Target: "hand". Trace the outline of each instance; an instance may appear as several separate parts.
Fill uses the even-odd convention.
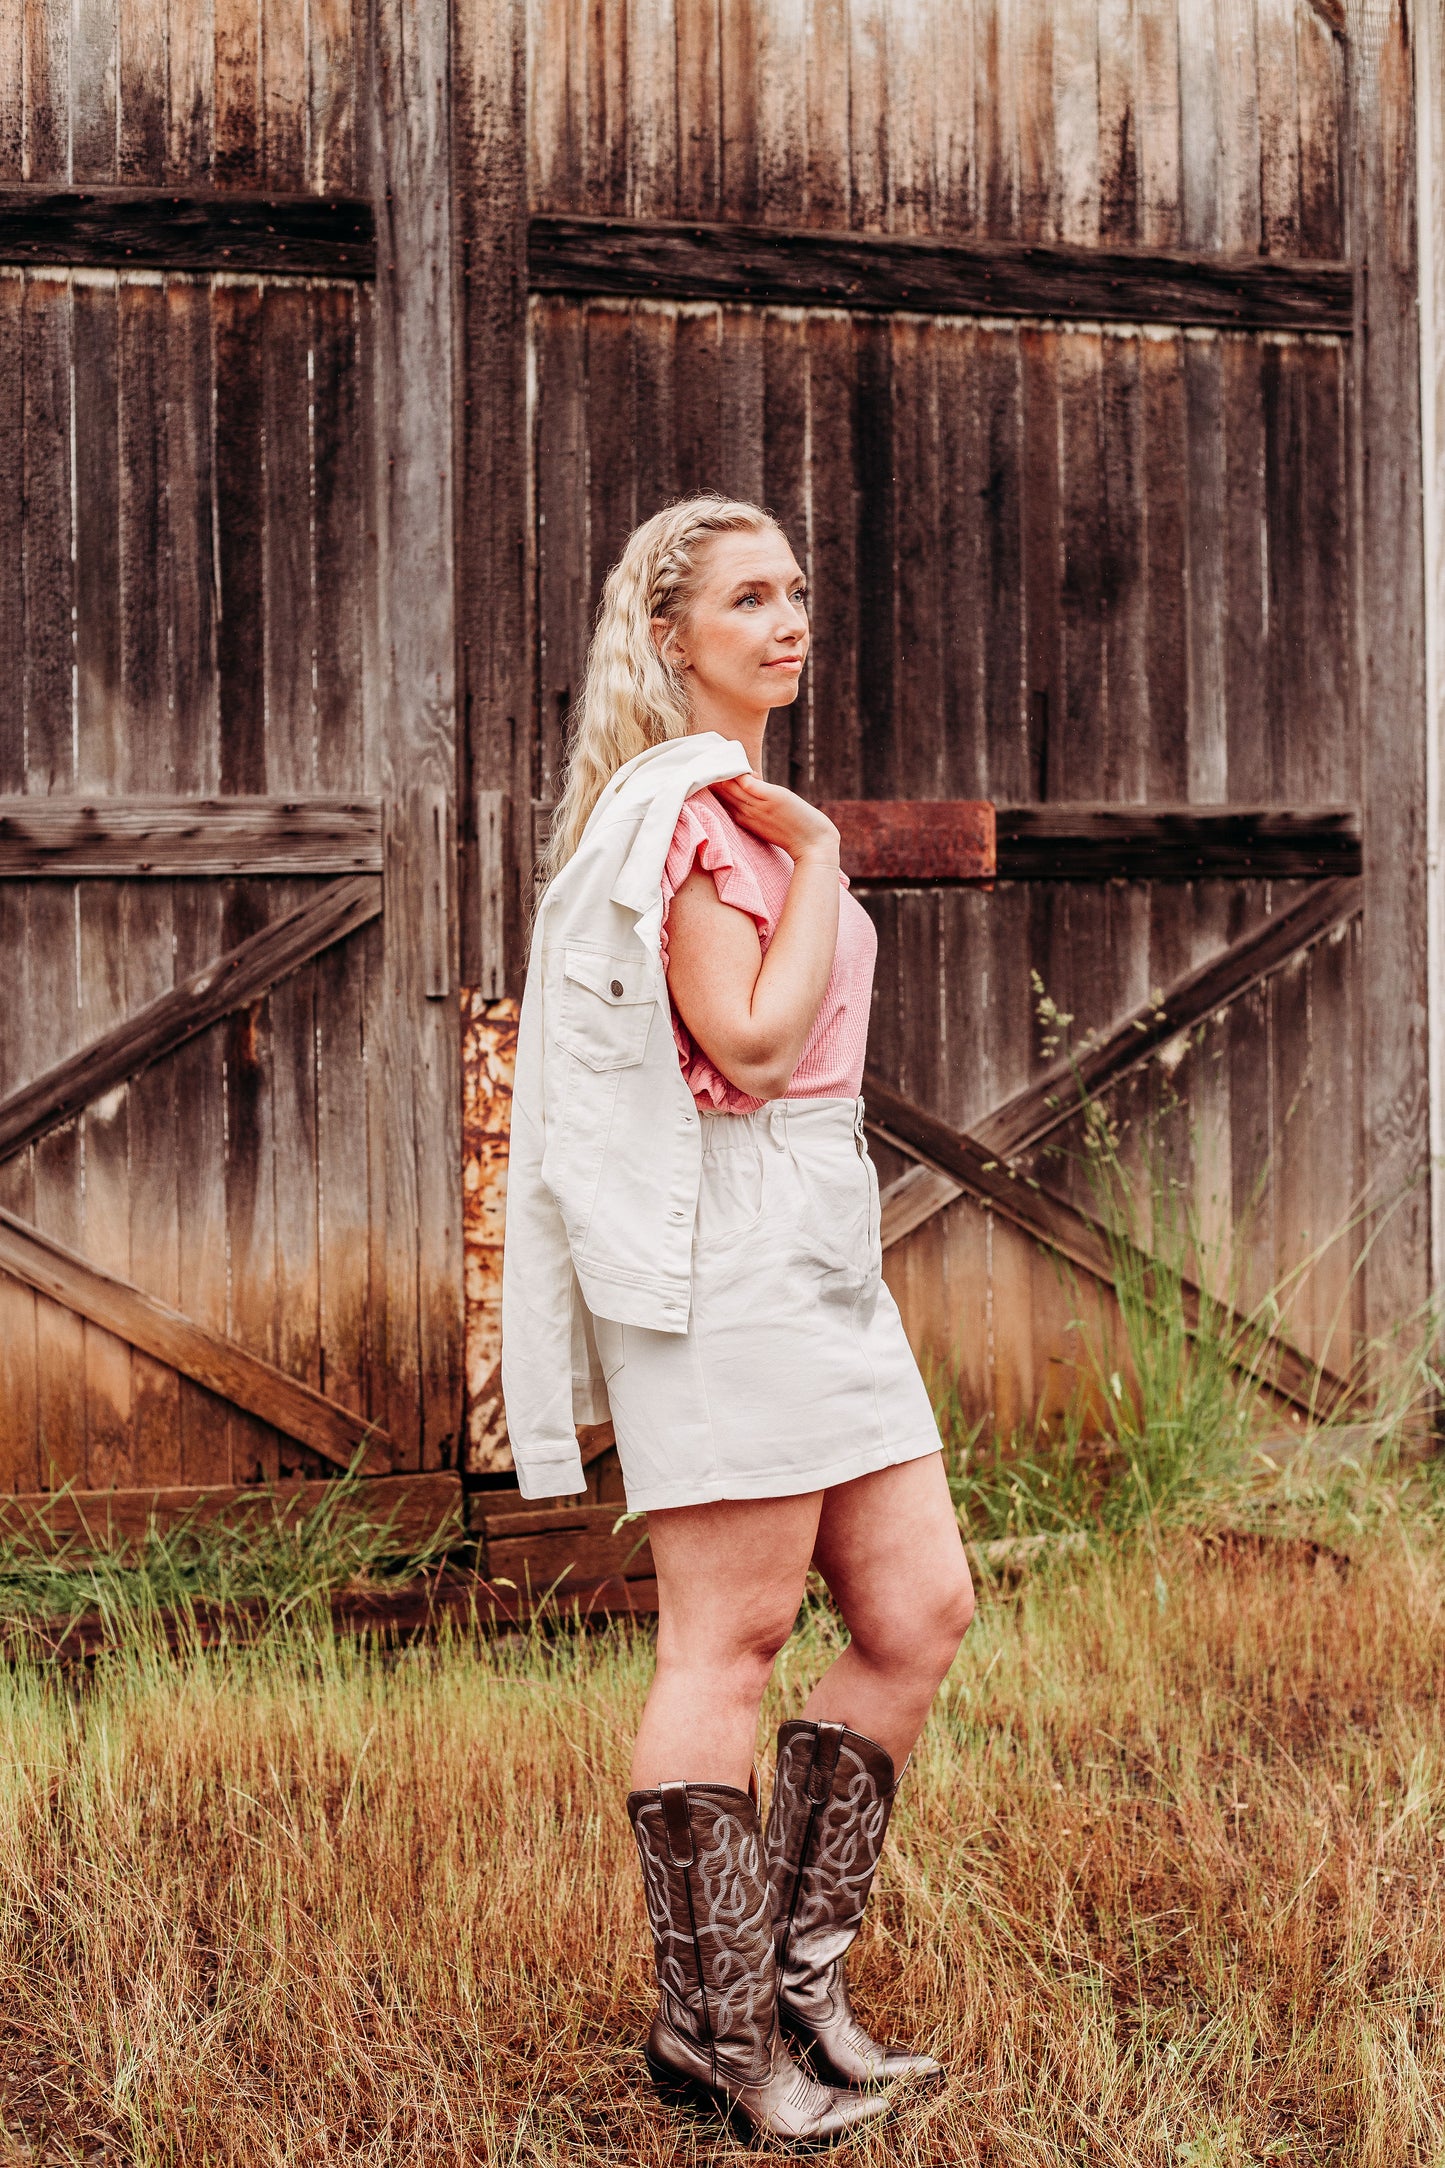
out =
[[[739,824],[786,851],[797,863],[801,858],[834,864],[839,864],[840,836],[836,825],[816,807],[792,791],[751,773],[712,784],[711,789]]]

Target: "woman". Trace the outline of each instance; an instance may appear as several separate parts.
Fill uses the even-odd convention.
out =
[[[840,870],[838,830],[814,805],[761,777],[768,718],[796,700],[810,642],[805,580],[777,523],[754,506],[705,497],[667,508],[636,530],[606,582],[544,873],[550,881],[603,832],[614,785],[665,770],[648,750],[690,735],[748,767],[684,798],[662,864],[657,934],[678,1066],[695,1104],[701,1141],[685,1330],[673,1305],[644,1313],[586,1274],[600,1237],[565,1210],[631,1507],[646,1510],[659,1599],[658,1665],[634,1750],[629,1813],[640,1850],[661,1998],[646,2057],[664,2090],[704,2092],[763,2133],[816,2143],[887,2110],[881,2084],[940,2074],[932,2059],[878,2045],[851,2012],[843,1969],[871,1884],[900,1773],[972,1615],[973,1597],[929,1401],[881,1271],[877,1181],[863,1135],[860,1087],[877,936]],[[584,937],[568,948],[557,1026],[582,1091],[639,1053],[651,1027],[623,1012],[647,993],[614,934],[615,966]],[[764,1836],[753,1765],[759,1710],[775,1659],[796,1621],[810,1563],[818,1566],[851,1636],[778,1740],[777,1778]],[[520,1393],[525,1309],[519,1292],[502,1328]],[[616,903],[627,887],[609,862],[602,887]],[[585,1039],[593,1011],[613,1037]]]

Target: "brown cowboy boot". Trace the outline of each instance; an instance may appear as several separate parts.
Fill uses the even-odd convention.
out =
[[[645,2051],[648,2069],[659,2089],[670,2096],[702,2098],[740,2119],[750,2134],[785,2139],[797,2148],[832,2143],[855,2125],[889,2110],[886,2100],[832,2090],[819,2083],[791,2058],[778,2029],[776,1968],[756,1800],[731,1786],[675,1782],[629,1794],[628,1809],[640,1854],[661,1999]]]
[[[884,2046],[872,2039],[851,2009],[844,1969],[845,1955],[857,1935],[880,1855],[897,1787],[891,1758],[880,1746],[842,1723],[785,1722],[778,1735],[777,1772],[766,1836],[766,1856],[779,1967],[779,2012],[782,2028],[810,2051],[815,2065],[835,2085],[868,2086],[903,2078],[935,2080],[944,2072],[932,2057]]]

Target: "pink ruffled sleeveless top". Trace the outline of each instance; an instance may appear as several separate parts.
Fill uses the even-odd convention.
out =
[[[787,853],[735,822],[712,792],[704,788],[684,801],[662,874],[663,912],[660,949],[665,970],[668,959],[667,918],[672,898],[697,862],[712,875],[721,900],[755,918],[764,954],[770,943],[792,879],[793,862]],[[833,968],[817,1015],[785,1094],[787,1098],[856,1097],[861,1090],[877,938],[870,916],[848,891],[848,877],[840,870],[840,915]],[[672,1024],[682,1070],[698,1106],[739,1113],[752,1111],[765,1103],[739,1090],[717,1071],[691,1036],[672,1003]]]

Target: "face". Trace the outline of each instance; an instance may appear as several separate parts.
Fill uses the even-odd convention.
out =
[[[810,641],[806,581],[784,537],[773,528],[720,535],[709,541],[698,563],[699,583],[685,618],[676,628],[654,619],[654,635],[685,671],[693,707],[698,719],[764,711],[794,701]]]

